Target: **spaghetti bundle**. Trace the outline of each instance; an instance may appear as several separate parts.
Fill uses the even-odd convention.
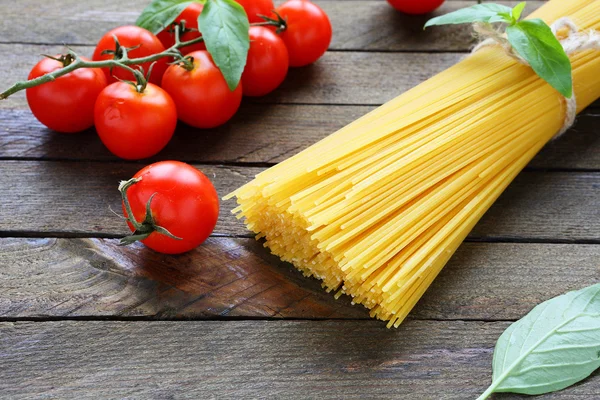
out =
[[[388,321],[388,328],[400,324],[480,218],[528,162],[563,126],[566,111],[565,99],[527,66],[517,62],[497,47],[484,47],[459,63],[380,107],[289,159],[263,172],[229,196],[237,196],[239,206],[234,210],[274,254],[294,265],[306,275],[320,278],[327,289],[351,295],[354,301],[370,309],[372,316]],[[600,29],[600,0],[552,0],[531,15],[550,23],[568,15],[581,30]],[[578,113],[600,96],[600,51],[589,50],[571,54]]]

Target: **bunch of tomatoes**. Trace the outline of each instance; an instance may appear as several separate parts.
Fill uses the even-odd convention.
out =
[[[28,88],[26,92],[29,105],[35,117],[50,129],[65,133],[79,132],[94,126],[101,140],[112,153],[123,159],[135,160],[150,157],[161,151],[173,136],[178,120],[197,128],[212,128],[226,123],[238,110],[243,96],[262,96],[276,89],[284,80],[290,67],[300,67],[313,63],[325,53],[331,40],[332,33],[330,21],[323,10],[308,0],[289,0],[275,10],[271,0],[237,0],[248,16],[250,43],[246,63],[239,84],[232,90],[200,38],[197,19],[204,9],[204,4],[192,3],[171,24],[156,35],[138,26],[121,26],[105,34],[97,44],[92,61],[115,60],[121,62],[112,68],[75,68],[70,72],[46,83]],[[189,251],[204,241],[213,232],[219,213],[218,195],[211,181],[196,168],[178,161],[162,161],[143,168],[131,180],[122,182],[119,188],[123,201],[123,211],[133,235],[121,240],[124,245],[140,240],[147,246],[162,253],[173,254]],[[29,81],[69,66],[79,58],[86,62],[90,60],[70,54],[44,58],[30,72]],[[140,65],[124,65],[122,59],[138,59],[167,52],[178,44],[177,59],[168,55]],[[176,42],[176,34],[180,43],[195,42],[184,47]]]
[[[284,80],[290,67],[300,67],[313,63],[326,52],[333,33],[329,19],[321,8],[308,0],[290,0],[275,9],[271,0],[237,0],[245,11],[251,24],[249,31],[250,44],[245,67],[239,84],[232,91],[202,41],[179,49],[183,58],[178,60],[168,57],[128,68],[79,68],[46,84],[27,89],[27,98],[30,108],[37,119],[52,130],[67,133],[79,132],[94,126],[101,140],[113,154],[123,159],[136,160],[150,157],[161,151],[173,136],[178,120],[197,128],[214,128],[227,122],[238,110],[243,96],[263,96],[275,90]],[[93,55],[93,61],[117,59],[124,49],[129,59],[141,58],[163,52],[175,45],[174,25],[184,23],[179,40],[184,42],[199,38],[198,19],[204,7],[201,3],[191,3],[177,18],[175,22],[156,35],[138,26],[121,26],[105,34],[98,43]],[[29,76],[30,80],[68,66],[74,60],[69,55],[45,58],[34,67]],[[279,19],[286,21],[281,30],[265,21]]]

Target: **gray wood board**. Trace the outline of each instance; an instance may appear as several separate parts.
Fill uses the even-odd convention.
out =
[[[304,277],[290,265],[271,255],[259,242],[244,238],[212,238],[192,252],[178,256],[167,256],[156,253],[139,244],[128,247],[119,247],[116,240],[88,239],[47,239],[3,238],[0,242],[0,319],[45,318],[95,318],[100,317],[166,319],[245,318],[368,319],[368,311],[361,306],[351,306],[348,296],[337,300],[323,290],[318,280]],[[538,303],[565,292],[590,285],[600,279],[600,245],[480,243],[464,243],[409,316],[413,319],[459,320],[511,320],[520,318]]]
[[[333,27],[333,36],[330,50],[389,51],[466,51],[473,45],[473,39],[469,25],[437,27],[423,31],[423,25],[430,18],[475,4],[475,1],[448,1],[433,13],[422,16],[409,16],[396,11],[385,1],[345,0],[340,1],[324,0],[316,0],[315,3],[322,7],[329,17]],[[73,0],[61,0],[59,4],[45,0],[28,0],[10,1],[0,1],[0,43],[13,43],[89,45],[95,45],[106,32],[118,26],[133,24],[143,8],[148,4],[148,0],[128,0],[126,8],[120,0],[106,0],[91,7],[88,2]],[[538,1],[529,1],[526,14],[540,6],[544,2]],[[500,1],[504,4],[513,5],[517,2]]]
[[[220,128],[204,130],[193,129],[180,122],[174,137],[164,150],[146,162],[168,159],[174,159],[192,163],[277,163],[286,159],[372,110],[375,106],[305,105],[268,105],[245,103],[230,122]],[[38,122],[28,110],[0,110],[0,159],[82,160],[91,161],[114,161],[119,160],[107,150],[93,130],[75,135],[65,135],[50,131]],[[597,131],[600,124],[600,113],[593,109],[589,109],[579,116],[575,126],[558,140],[550,142],[531,163],[530,167],[552,170],[575,169],[600,170],[600,136]]]
[[[4,188],[0,213],[0,233],[4,236],[30,234],[34,236],[54,235],[67,236],[113,237],[128,234],[128,229],[123,221],[109,210],[120,210],[120,196],[117,190],[118,182],[134,175],[144,164],[133,163],[0,161],[0,187]],[[600,172],[566,172],[546,173],[542,171],[526,171],[520,174],[475,228],[470,238],[482,240],[506,239],[513,240],[580,241],[595,243],[600,239],[600,210],[597,206],[600,189]],[[213,181],[221,197],[252,179],[262,168],[231,166],[195,165]],[[250,232],[229,212],[235,205],[235,200],[222,201],[219,221],[214,234],[232,236],[247,236]]]
[[[26,322],[0,323],[0,393],[10,399],[46,398],[209,399],[271,398],[316,399],[474,399],[490,384],[493,347],[498,337],[509,324],[505,322],[471,322],[409,321],[397,330],[387,330],[377,321],[324,321],[150,322],[90,322],[63,321],[38,323]],[[598,374],[580,384],[561,392],[539,398],[548,399],[593,399],[600,390]],[[527,398],[514,395],[495,395],[496,400]]]
[[[435,74],[455,64],[465,54],[449,53],[428,54],[424,53],[380,53],[358,52],[328,52],[316,63],[306,67],[291,69],[283,84],[272,93],[257,100],[264,103],[341,104],[366,105],[379,105],[395,97]],[[0,88],[5,89],[17,81],[26,79],[30,70],[40,59],[40,54],[57,54],[65,51],[63,47],[54,45],[0,44],[0,57],[3,61],[0,65]],[[13,95],[8,99],[0,102],[0,109],[28,108],[23,92]],[[93,47],[85,46],[76,48],[83,55],[90,56],[93,52]]]

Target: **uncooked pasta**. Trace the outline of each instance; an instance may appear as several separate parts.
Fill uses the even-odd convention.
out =
[[[562,127],[565,117],[565,99],[526,65],[518,63],[497,47],[484,47],[455,65],[387,103],[287,160],[259,174],[251,181],[234,192],[239,205],[234,211],[274,254],[294,265],[306,275],[321,279],[326,290],[351,295],[354,301],[370,309],[372,316],[388,321],[388,327],[399,326],[479,219],[530,160]],[[552,0],[531,15],[550,23],[568,15],[581,30],[600,29],[600,0]],[[586,50],[571,55],[578,113],[600,96],[600,51]]]

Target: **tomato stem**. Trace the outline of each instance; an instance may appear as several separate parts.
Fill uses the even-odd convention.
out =
[[[23,90],[41,85],[50,82],[75,70],[82,68],[123,68],[135,74],[140,71],[129,66],[154,62],[166,57],[181,57],[179,49],[188,46],[204,41],[202,37],[195,38],[188,41],[180,41],[179,26],[175,26],[176,42],[174,45],[162,52],[139,58],[128,58],[128,51],[133,49],[120,46],[116,40],[117,48],[113,59],[98,61],[88,61],[83,59],[71,49],[64,55],[60,56],[59,60],[62,58],[71,62],[62,68],[28,81],[19,81],[6,90],[0,93],[0,100],[6,99],[13,94]]]
[[[277,27],[276,32],[278,34],[286,30],[287,28],[287,21],[279,14],[275,10],[271,11],[277,16],[277,20],[264,15],[257,15],[264,20],[264,22],[252,23],[251,26],[273,26]]]
[[[157,225],[152,214],[151,205],[153,199],[156,193],[152,194],[148,200],[146,206],[146,211],[144,221],[140,223],[136,219],[133,213],[127,194],[129,188],[142,180],[141,176],[140,178],[133,178],[127,181],[121,181],[118,188],[120,192],[127,217],[126,220],[131,223],[134,229],[132,234],[121,239],[119,245],[128,245],[145,239],[155,232],[169,237],[175,240],[182,240],[182,238],[177,237],[161,226]]]

